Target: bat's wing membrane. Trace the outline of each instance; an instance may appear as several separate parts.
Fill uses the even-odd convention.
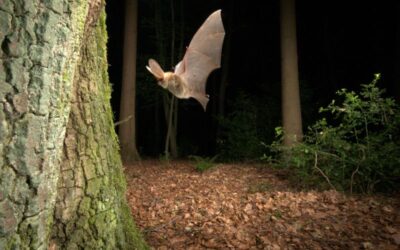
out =
[[[221,17],[221,9],[211,14],[196,33],[192,39],[183,59],[176,67],[175,73],[181,76],[189,86],[193,92],[193,97],[200,95],[206,96],[205,89],[206,91],[206,82],[209,75],[213,70],[220,67],[221,61],[221,56],[223,41],[225,33]]]

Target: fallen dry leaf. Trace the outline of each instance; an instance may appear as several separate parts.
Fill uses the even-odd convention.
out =
[[[392,235],[392,238],[397,245],[400,245],[400,233],[399,233]]]
[[[277,170],[242,164],[221,164],[217,167],[203,173],[196,172],[192,163],[183,161],[164,163],[156,161],[144,161],[140,164],[126,167],[128,189],[126,194],[135,220],[152,249],[316,249],[400,249],[400,197],[358,196],[348,196],[335,191],[298,191],[290,189],[288,183]]]

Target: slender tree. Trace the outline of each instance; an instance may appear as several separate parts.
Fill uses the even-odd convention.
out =
[[[177,150],[176,129],[178,104],[178,100],[172,95],[171,94],[166,92],[164,95],[164,109],[165,117],[167,124],[167,131],[164,150],[165,156],[168,157],[177,158],[178,154]]]
[[[125,198],[125,182],[120,159],[117,140],[114,130],[110,102],[111,91],[107,75],[106,36],[104,1],[99,0],[79,1],[10,1],[1,1],[1,20],[0,39],[2,43],[0,61],[0,159],[0,249],[142,249],[146,247],[135,228]]]
[[[161,65],[165,65],[169,63],[171,68],[175,66],[176,50],[176,43],[184,44],[180,41],[177,41],[176,28],[175,1],[170,1],[168,6],[164,6],[162,1],[156,0],[155,3],[155,17],[154,21],[155,25],[155,31],[157,43],[156,44],[159,53],[158,57]],[[177,127],[178,105],[178,100],[171,94],[165,91],[163,94],[163,105],[165,121],[167,126],[167,131],[165,141],[164,153],[168,157],[176,158],[178,156],[177,141]],[[164,8],[166,9],[169,8],[170,19],[165,18],[161,15],[165,13]],[[179,31],[183,32],[183,26],[179,25]],[[178,38],[184,38],[183,33]],[[169,48],[169,57],[166,52]],[[183,10],[182,6],[178,9],[181,11]]]
[[[167,133],[165,147],[165,152],[166,156],[170,156],[173,158],[178,158],[177,139],[177,126],[178,104],[178,99],[174,96],[169,93],[165,93],[165,100],[164,105],[165,113],[169,115],[166,117],[167,127]],[[171,24],[170,51],[170,64],[172,69],[175,65],[176,49],[175,50],[176,42],[176,24],[175,5],[175,1],[173,0],[170,3]],[[180,8],[181,11],[184,8]]]
[[[302,140],[302,123],[299,84],[298,69],[297,46],[296,29],[295,0],[280,0],[281,26],[281,68],[282,90],[282,105],[283,127],[285,133],[284,140],[285,145],[290,146]]]
[[[136,145],[136,114],[135,110],[136,90],[136,64],[137,42],[137,22],[138,0],[125,0],[125,16],[123,54],[123,69],[120,114],[121,120],[124,121],[119,126],[119,138],[121,146],[121,152],[122,158],[125,163],[132,163],[132,162],[140,159],[140,158]]]
[[[400,30],[399,17],[397,14],[396,19],[397,17],[397,22],[395,22],[396,31],[395,32],[395,44],[394,53],[393,53],[395,58],[394,59],[395,63],[394,64],[394,75],[393,92],[394,98],[398,101],[400,101]],[[400,2],[396,2],[396,6],[395,7],[397,11],[400,11]]]
[[[232,37],[231,39],[232,33],[228,32],[225,37],[224,41],[223,54],[224,54],[223,59],[221,70],[221,80],[219,89],[218,108],[218,115],[222,116],[222,118],[225,114],[226,91],[228,86],[228,82],[229,68],[230,67],[229,63],[231,55],[230,51],[231,49]],[[231,14],[228,16],[226,24],[225,22],[226,29],[227,29],[231,30],[233,26],[233,16],[232,14],[235,8],[235,4],[233,0],[230,3]]]
[[[155,41],[155,45],[158,51],[157,57],[161,65],[165,65],[166,59],[165,37],[163,33],[163,21],[162,14],[163,12],[161,6],[161,0],[154,0],[154,21],[153,19],[154,27]],[[155,100],[156,100],[154,112],[155,129],[154,133],[155,137],[155,145],[159,145],[162,143],[161,136],[161,121],[160,117],[163,118],[162,104],[165,102],[163,94],[158,91],[154,93],[156,96]],[[165,109],[164,112],[165,114]]]

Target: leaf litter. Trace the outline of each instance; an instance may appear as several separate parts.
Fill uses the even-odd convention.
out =
[[[196,172],[193,163],[186,161],[175,161],[168,163],[148,160],[136,165],[126,167],[126,171],[128,185],[127,198],[136,223],[142,232],[152,249],[279,249],[400,249],[400,195],[390,197],[361,195],[357,196],[350,196],[334,191],[301,191],[292,188],[279,171],[254,165],[236,164],[221,164],[203,173]]]

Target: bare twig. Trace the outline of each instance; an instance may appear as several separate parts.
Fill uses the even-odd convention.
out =
[[[181,216],[177,216],[175,217],[171,220],[165,223],[160,224],[152,227],[150,227],[144,230],[145,233],[157,231],[159,231],[165,227],[168,226],[173,223],[180,218],[181,218]]]
[[[351,176],[350,191],[351,195],[352,194],[353,186],[354,179],[354,175],[358,172],[359,166],[359,165],[358,163],[356,170],[354,171],[353,172]]]
[[[332,189],[336,191],[335,187],[332,185],[328,177],[329,176],[326,176],[322,170],[317,166],[318,161],[318,157],[317,152],[314,152],[315,157],[314,164],[314,168],[318,170],[320,173],[326,180]]]
[[[351,176],[350,191],[351,195],[352,194],[354,179],[355,174],[358,172],[360,165],[361,164],[357,164],[357,167],[355,171],[354,170]],[[362,156],[362,160],[365,160],[366,158],[366,154],[364,150],[363,149],[362,147],[361,150],[363,155]]]
[[[128,121],[133,118],[133,115],[129,115],[128,117],[124,119],[114,123],[114,125],[115,127],[119,125]]]

